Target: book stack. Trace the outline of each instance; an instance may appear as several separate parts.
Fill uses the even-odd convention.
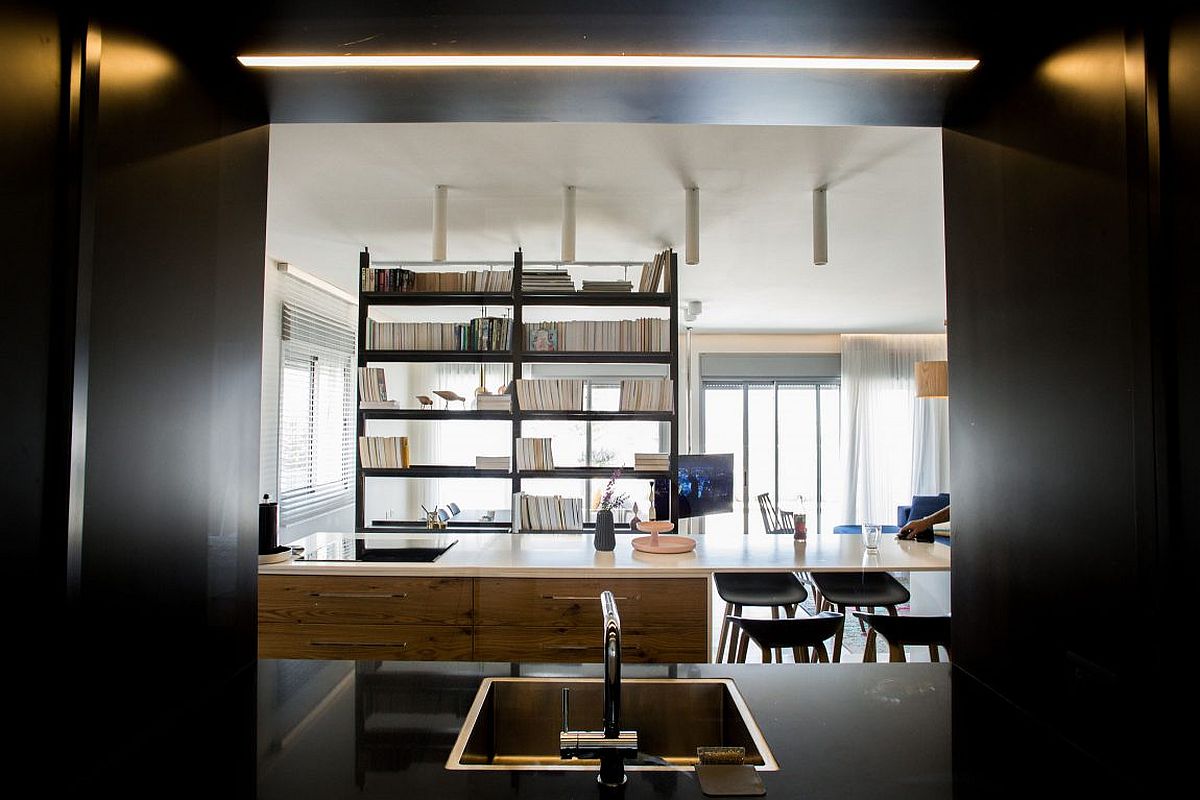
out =
[[[632,292],[633,287],[632,282],[625,280],[582,280],[582,290],[585,292],[623,292],[627,293]]]
[[[575,291],[574,281],[566,271],[556,270],[524,270],[522,274],[521,291],[527,293],[568,292]]]
[[[505,394],[478,394],[475,396],[476,404],[476,410],[481,411],[511,411],[511,395]]]
[[[508,456],[476,456],[476,470],[497,470],[508,471],[510,460]]]
[[[399,402],[387,399],[384,370],[383,368],[377,368],[359,367],[359,408],[366,410],[393,409],[399,408]]]
[[[619,411],[673,411],[674,393],[673,380],[668,379],[623,379],[620,384]]]
[[[527,471],[546,471],[555,469],[554,465],[550,438],[535,438],[521,437],[516,440],[516,453],[518,470]]]
[[[470,352],[507,350],[511,348],[511,320],[507,318],[490,317],[472,319],[469,323],[407,323],[377,322],[368,318],[366,329],[366,348],[374,350],[432,350]]]
[[[359,440],[359,451],[361,466],[365,468],[406,468],[410,467],[409,442],[408,437],[403,436],[399,437],[361,436]]]
[[[581,411],[583,403],[583,379],[540,379],[536,380],[522,379],[516,381],[517,400],[521,409],[531,411]]]
[[[670,348],[670,321],[666,319],[648,318],[629,320],[593,321],[555,321],[524,324],[526,350],[530,352],[596,352],[667,352]]]
[[[659,472],[665,472],[669,470],[669,461],[670,457],[668,453],[634,453],[634,471]]]
[[[643,265],[638,292],[656,292],[666,290],[659,288],[660,282],[666,287],[670,285],[670,250],[664,250],[656,255],[652,263]]]
[[[560,496],[536,496],[522,493],[517,496],[522,529],[541,530],[578,530],[583,528],[583,502],[581,498],[564,498]]]
[[[394,293],[417,292],[476,292],[497,293],[510,292],[512,285],[512,271],[420,272],[402,268],[364,268],[361,272],[361,290],[367,292]]]

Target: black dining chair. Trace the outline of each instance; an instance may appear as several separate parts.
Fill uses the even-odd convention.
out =
[[[749,640],[753,640],[761,649],[763,663],[771,663],[774,650],[776,662],[782,662],[781,654],[782,648],[791,648],[796,663],[829,662],[830,658],[823,642],[837,635],[844,621],[843,614],[825,611],[811,617],[807,616],[785,619],[756,619],[731,616],[726,620],[743,632],[736,656],[737,663],[745,663]],[[812,651],[811,659],[809,653],[810,647]]]
[[[940,662],[938,647],[944,648],[950,659],[950,647],[951,617],[947,615],[910,615],[900,616],[855,612],[855,616],[864,621],[869,628],[863,662],[876,662],[877,633],[887,641],[889,649],[889,662],[903,662],[907,661],[904,649],[905,645],[928,646],[931,662]]]
[[[716,662],[720,663],[725,659],[726,643],[729,643],[727,661],[732,662],[739,645],[740,629],[730,630],[730,616],[740,616],[746,607],[770,607],[773,619],[778,619],[781,607],[788,617],[794,617],[797,609],[808,597],[808,592],[797,576],[792,572],[750,573],[713,573],[713,579],[718,595],[727,603],[720,631]]]
[[[823,572],[811,574],[811,580],[818,593],[817,610],[826,604],[844,614],[849,609],[858,608],[873,612],[875,608],[885,608],[889,615],[897,615],[896,607],[910,600],[909,590],[891,575],[885,572],[861,572]],[[845,626],[838,629],[833,648],[833,661],[840,661]]]

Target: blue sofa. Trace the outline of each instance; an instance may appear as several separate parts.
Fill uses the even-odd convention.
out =
[[[882,525],[882,532],[894,534],[898,532],[901,527],[913,519],[920,519],[944,508],[950,504],[950,496],[947,492],[937,495],[914,496],[911,504],[897,507],[897,525]],[[861,534],[861,525],[855,524],[848,524],[835,526],[833,532],[837,534]],[[938,539],[944,541],[944,536]]]
[[[910,505],[897,507],[897,524],[900,528],[912,520],[921,519],[945,508],[950,505],[950,496],[948,492],[936,495],[930,495],[914,496]]]

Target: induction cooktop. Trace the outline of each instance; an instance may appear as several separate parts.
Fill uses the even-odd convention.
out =
[[[391,562],[433,562],[459,541],[445,536],[403,536],[392,534],[347,534],[307,550],[297,561],[328,561]]]

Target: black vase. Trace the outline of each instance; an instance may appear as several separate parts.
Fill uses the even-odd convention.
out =
[[[594,541],[594,546],[597,551],[614,551],[616,543],[613,516],[611,510],[601,510],[596,513]]]

